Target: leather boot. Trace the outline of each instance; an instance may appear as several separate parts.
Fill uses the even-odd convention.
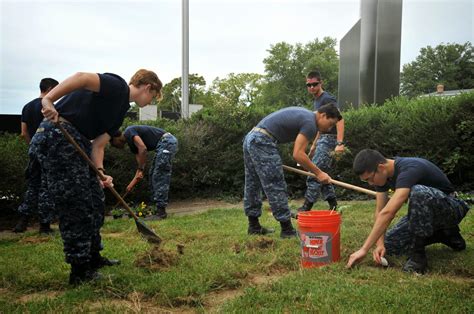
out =
[[[28,224],[29,220],[29,216],[25,215],[21,215],[19,220],[16,225],[12,231],[16,233],[22,233],[26,231],[27,229]]]
[[[338,203],[337,202],[336,198],[329,198],[331,199],[327,199],[327,201],[329,205],[329,209],[332,210],[337,210]]]
[[[249,223],[248,232],[249,235],[262,235],[269,234],[274,232],[274,229],[266,228],[262,227],[259,222],[258,217],[254,217],[248,216]]]
[[[304,202],[304,203],[301,207],[296,210],[299,212],[306,211],[310,211],[312,208],[314,203],[309,201],[306,198]]]
[[[460,233],[460,230],[458,226],[457,226],[450,228],[441,230],[441,240],[440,242],[446,245],[455,251],[460,251],[465,250],[466,246],[466,243],[464,239]]]
[[[90,267],[90,263],[86,262],[88,263],[75,263],[71,264],[71,272],[69,278],[69,284],[74,285],[79,285],[87,282],[99,280],[102,276],[97,270]]]
[[[428,264],[425,249],[426,238],[414,237],[410,251],[409,257],[402,269],[406,272],[411,272],[419,274],[423,274],[426,272]]]
[[[111,266],[120,265],[121,261],[117,259],[109,259],[100,255],[100,253],[96,252],[98,253],[93,253],[91,259],[90,264],[90,268],[96,270],[101,268],[105,266]]]
[[[151,215],[145,218],[143,219],[147,221],[162,220],[167,218],[167,216],[166,209],[162,207],[157,207],[157,209],[156,214]]]
[[[287,221],[280,221],[281,229],[280,237],[285,239],[286,238],[292,238],[297,236],[297,232],[296,231],[293,227],[290,219]]]
[[[50,228],[50,224],[48,223],[40,223],[39,233],[42,234],[52,234],[53,232],[54,231]]]

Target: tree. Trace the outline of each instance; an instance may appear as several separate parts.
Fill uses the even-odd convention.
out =
[[[163,94],[163,98],[159,105],[159,110],[169,110],[175,112],[181,112],[181,77],[173,79],[170,83],[164,85],[162,92]],[[206,98],[206,94],[205,89],[206,83],[205,79],[197,74],[189,74],[189,104],[200,104],[204,105],[207,103]]]
[[[247,106],[251,105],[257,102],[258,97],[261,95],[261,92],[264,82],[263,76],[255,73],[241,73],[237,74],[231,73],[222,79],[216,78],[210,88],[211,93],[221,101],[236,105]]]
[[[435,91],[437,84],[443,84],[446,90],[463,89],[467,89],[474,88],[474,52],[471,42],[463,44],[441,44],[433,48],[429,46],[420,50],[420,54],[415,61],[404,65],[401,75],[401,94],[409,96],[416,96],[422,94],[426,94]]]
[[[311,96],[307,91],[305,85],[307,73],[312,70],[319,70],[324,80],[324,89],[336,95],[337,91],[339,59],[335,48],[337,40],[326,36],[321,42],[317,39],[304,45],[300,43],[293,45],[283,42],[272,45],[268,52],[271,54],[264,60],[267,84],[263,87],[263,101],[268,105],[276,105],[280,107],[300,105],[306,105],[311,102]]]

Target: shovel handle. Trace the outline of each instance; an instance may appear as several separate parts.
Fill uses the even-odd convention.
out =
[[[359,192],[367,194],[367,195],[376,196],[376,192],[368,189],[353,185],[333,179],[331,179],[331,183],[342,187],[347,189],[351,189]],[[283,168],[286,170],[304,175],[309,176],[316,178],[316,175],[310,172],[305,171],[292,167],[284,165],[283,164]]]
[[[57,122],[56,125],[61,131],[65,137],[75,148],[84,159],[94,171],[97,175],[102,181],[106,180],[105,176],[99,171],[93,162],[80,146],[77,143],[67,130],[62,126],[60,122]],[[128,205],[116,190],[110,185],[109,189],[112,193],[117,199],[124,207],[135,220],[139,220],[137,216]]]

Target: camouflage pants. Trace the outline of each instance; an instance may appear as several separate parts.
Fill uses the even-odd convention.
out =
[[[178,141],[173,135],[169,134],[162,137],[158,143],[156,148],[156,152],[149,173],[149,177],[152,199],[152,201],[156,204],[157,208],[165,208],[168,204],[168,195],[172,170],[172,160],[178,149]]]
[[[36,155],[42,170],[45,174],[47,179],[47,187],[56,207],[59,218],[59,227],[63,241],[66,262],[82,264],[89,261],[92,253],[98,252],[101,248],[100,230],[104,221],[104,194],[94,173],[72,145],[67,141],[61,131],[48,121],[43,121],[34,137],[30,146],[30,151]],[[91,142],[81,135],[74,126],[68,123],[61,123],[87,154],[91,154]]]
[[[454,197],[448,195],[438,189],[421,185],[416,185],[412,187],[409,198],[408,210],[408,214],[400,219],[396,225],[386,232],[384,241],[387,254],[392,255],[408,254],[411,243],[414,237],[426,238],[432,236],[434,232],[439,230],[457,226],[468,212],[469,208],[466,203]]]
[[[313,157],[312,162],[319,168],[323,171],[327,173],[329,172],[333,161],[332,152],[334,151],[336,144],[336,136],[331,134],[322,134],[317,143],[316,153]],[[334,187],[332,184],[323,184],[319,183],[316,179],[312,177],[307,177],[307,189],[305,194],[305,198],[310,202],[314,203],[318,200],[320,192],[325,200],[331,199],[336,197]]]
[[[20,214],[31,217],[37,212],[38,214],[40,223],[51,223],[54,218],[54,203],[49,195],[47,187],[47,180],[45,175],[42,171],[39,163],[35,155],[29,152],[29,161],[28,166],[25,172],[25,177],[27,181],[27,191],[25,192],[24,199],[18,210]]]
[[[280,157],[276,142],[266,135],[252,130],[244,139],[243,148],[245,171],[244,208],[246,216],[257,217],[261,216],[262,198],[262,189],[266,196],[272,209],[274,218],[279,221],[288,221],[290,218],[290,211],[288,205],[287,187],[284,176],[281,157]]]

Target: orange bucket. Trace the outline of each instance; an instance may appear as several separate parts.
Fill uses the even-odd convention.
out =
[[[301,263],[303,268],[311,268],[326,265],[332,262],[336,262],[340,260],[340,232],[341,216],[337,211],[323,210],[315,210],[317,211],[299,212],[297,218],[301,243]]]

